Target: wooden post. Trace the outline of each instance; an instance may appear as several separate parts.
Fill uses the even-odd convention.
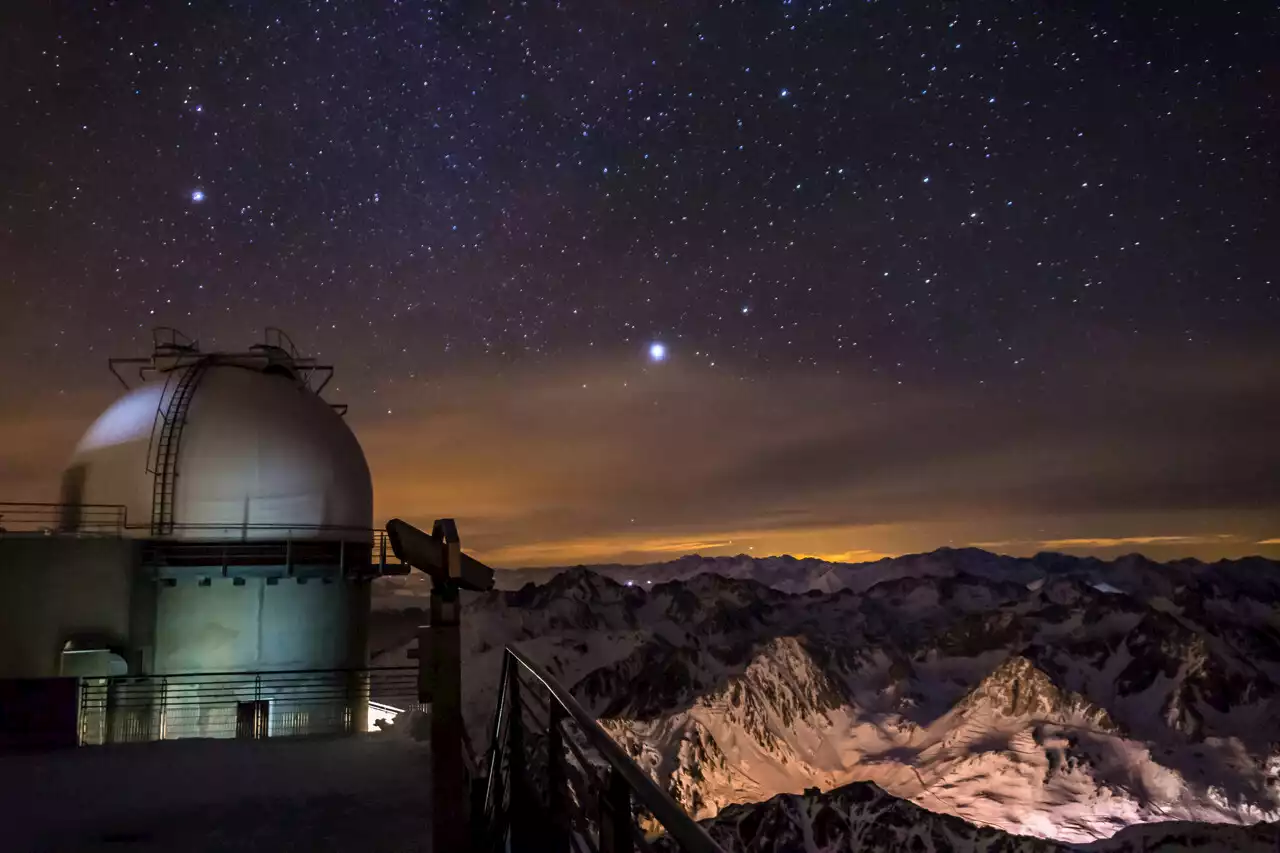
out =
[[[470,853],[472,846],[471,784],[463,758],[465,732],[461,704],[460,589],[483,591],[493,588],[493,570],[462,554],[456,525],[452,519],[436,519],[430,535],[399,519],[388,520],[385,533],[398,560],[427,573],[432,581],[430,625],[419,633],[419,670],[420,702],[431,704],[432,822],[435,853]]]
[[[634,847],[630,790],[624,778],[614,767],[609,768],[606,785],[600,792],[600,853],[633,853]]]
[[[459,602],[457,585],[447,582],[434,582],[430,599],[431,623],[420,635],[419,663],[420,685],[426,687],[422,699],[431,703],[432,816],[433,850],[443,853],[457,851],[464,853],[469,849],[470,833],[468,818],[469,788],[463,757],[460,669]],[[426,648],[422,648],[422,639],[426,640]]]

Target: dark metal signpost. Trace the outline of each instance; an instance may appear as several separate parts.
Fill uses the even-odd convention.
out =
[[[431,535],[396,518],[387,523],[386,530],[394,552],[401,561],[426,573],[431,578],[430,625],[418,628],[419,701],[431,704],[430,736],[432,771],[432,823],[433,849],[438,853],[466,853],[472,844],[469,816],[470,784],[463,759],[463,724],[461,702],[460,590],[489,591],[493,585],[493,570],[461,552],[457,526],[451,518],[434,521]]]

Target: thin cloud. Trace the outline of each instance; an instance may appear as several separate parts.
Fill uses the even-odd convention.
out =
[[[732,546],[732,540],[688,541],[617,537],[530,543],[498,548],[480,552],[489,562],[499,565],[539,565],[584,562],[611,561],[620,556],[643,560],[669,559],[674,553],[680,555],[721,550]]]
[[[1106,549],[1138,545],[1207,544],[1237,539],[1232,534],[1214,534],[1212,535],[1182,535],[1072,538],[1040,541],[1039,546],[1051,550],[1076,549]]]
[[[835,563],[857,563],[872,562],[894,556],[896,554],[884,553],[869,549],[856,549],[837,553],[815,554],[798,554],[792,555],[800,559],[810,558]]]
[[[972,388],[899,386],[864,375],[771,374],[745,381],[732,371],[691,366],[674,357],[658,371],[606,357],[592,363],[547,363],[497,374],[441,375],[427,386],[390,383],[376,388],[380,407],[354,407],[350,419],[375,477],[375,520],[397,517],[425,525],[443,516],[458,519],[465,549],[498,566],[665,560],[681,553],[811,554],[829,560],[857,562],[966,542],[1012,554],[1057,549],[1089,552],[1125,547],[1160,556],[1236,556],[1280,544],[1272,534],[1280,497],[1280,450],[1268,432],[1280,410],[1272,390],[1280,376],[1260,358],[1245,372],[1155,362],[1108,368],[1104,381],[1082,369],[1078,386],[1090,392],[1069,398],[1030,394],[1015,400]],[[0,407],[0,500],[56,499],[59,472],[76,439],[115,392],[107,386],[99,392],[44,401],[23,411]]]

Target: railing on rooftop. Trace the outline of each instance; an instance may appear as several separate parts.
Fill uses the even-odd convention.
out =
[[[239,524],[173,524],[169,533],[159,536],[152,535],[150,522],[130,523],[125,505],[0,502],[0,534],[39,534],[49,536],[122,538],[130,535],[147,542],[145,550],[148,561],[157,566],[258,565],[339,565],[356,573],[368,571],[377,574],[405,574],[409,569],[393,552],[385,530],[331,525]]]
[[[41,533],[50,535],[122,536],[127,526],[126,508],[120,505],[13,502],[0,502],[0,535],[7,533]]]
[[[512,646],[505,650],[499,697],[494,719],[483,802],[477,822],[483,851],[587,851],[591,853],[628,853],[653,850],[655,839],[666,835],[665,849],[677,849],[686,853],[720,853],[720,849],[707,833],[623,751],[566,689],[541,666]]]
[[[78,740],[83,745],[140,742],[186,738],[253,738],[351,734],[366,729],[371,706],[402,711],[420,707],[416,666],[349,669],[211,673],[81,678]]]

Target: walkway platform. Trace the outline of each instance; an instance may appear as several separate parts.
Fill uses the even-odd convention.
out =
[[[0,809],[5,817],[4,850],[18,853],[282,853],[286,851],[397,853],[425,853],[431,848],[428,746],[390,732],[371,735],[326,739],[190,740],[115,745],[0,757]]]

